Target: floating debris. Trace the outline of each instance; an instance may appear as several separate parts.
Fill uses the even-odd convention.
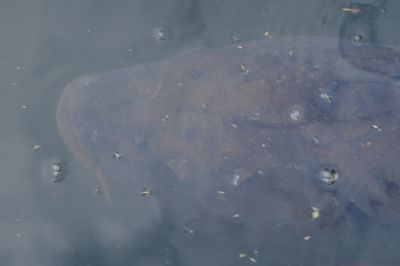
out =
[[[359,34],[354,34],[351,39],[352,43],[355,45],[359,45],[363,44],[363,43],[365,39],[363,35]]]
[[[167,114],[162,118],[162,122],[164,122],[169,121],[167,120],[171,117]]]
[[[38,144],[36,144],[32,146],[32,150],[36,150],[42,147]]]
[[[199,112],[201,114],[203,114],[207,112],[207,105],[206,104],[202,104]]]
[[[377,126],[378,125],[373,124],[372,127],[380,132],[382,132],[382,129]]]
[[[51,170],[52,182],[55,183],[59,183],[63,181],[65,177],[63,166],[62,167],[61,163],[54,163],[53,165],[52,163]]]
[[[296,110],[292,110],[290,113],[290,115],[289,115],[292,120],[297,121],[299,120],[300,115],[300,111]]]
[[[263,36],[264,34],[264,37],[268,38],[267,37],[271,34],[268,32],[264,32]]]
[[[251,262],[256,263],[257,263],[257,260],[256,259],[252,257],[248,257]]]
[[[220,195],[225,195],[225,192],[223,191],[218,190],[217,193]]]
[[[311,239],[311,236],[307,235],[305,237],[304,235],[304,240],[307,241]]]
[[[161,26],[159,27],[155,27],[153,30],[153,37],[156,41],[160,42],[164,41],[168,39],[172,36],[172,32],[171,28],[170,28],[166,26]]]
[[[240,252],[238,256],[239,258],[243,258],[247,256],[247,254],[243,252]]]
[[[194,234],[194,230],[186,226],[184,226],[184,230],[188,233],[190,234]]]
[[[372,142],[370,141],[364,141],[366,142],[362,142],[360,143],[361,147],[364,147],[362,148],[367,147],[368,147],[372,145]]]
[[[329,185],[334,185],[338,180],[338,173],[334,168],[330,168],[326,167],[328,168],[323,168],[320,173],[320,177],[321,181]]]
[[[254,263],[258,263],[257,262],[256,258],[253,257],[248,256],[248,254],[244,252],[240,252],[238,256],[239,258],[243,258],[247,257],[249,260],[250,261]],[[253,253],[255,257],[259,256],[258,255],[258,250],[255,249],[254,251],[253,249]]]
[[[234,174],[232,178],[232,184],[233,186],[237,186],[239,185],[240,177],[241,179],[240,175],[236,174]]]
[[[121,154],[118,152],[113,152],[113,157],[118,160],[122,158]]]
[[[235,214],[231,217],[235,218],[239,218],[241,216],[239,214]]]
[[[143,188],[143,189],[141,193],[142,197],[147,197],[152,195],[152,191],[148,188],[147,187]]]
[[[242,71],[242,75],[247,76],[249,74],[249,70],[242,64],[240,64],[241,69]]]
[[[329,103],[331,103],[333,101],[333,97],[327,93],[325,92],[321,93],[320,96],[321,98]]]
[[[312,209],[311,215],[313,219],[317,219],[320,215],[319,209],[315,207],[311,207]]]
[[[343,7],[341,10],[345,13],[357,14],[361,12],[361,9],[357,7]]]

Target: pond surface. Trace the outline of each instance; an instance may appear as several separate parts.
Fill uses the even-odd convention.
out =
[[[399,9],[397,1],[282,1],[144,1],[7,1],[2,4],[0,29],[3,35],[0,64],[3,75],[0,101],[2,130],[0,134],[2,247],[0,257],[1,265],[247,265],[399,265],[399,170],[396,164],[399,120],[399,35],[396,28]]]

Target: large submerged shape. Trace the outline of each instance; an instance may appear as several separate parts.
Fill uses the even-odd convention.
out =
[[[128,199],[144,200],[151,197],[157,199],[165,220],[172,224],[171,236],[183,261],[189,265],[239,265],[244,256],[247,262],[259,261],[263,265],[334,265],[342,264],[360,244],[370,223],[389,224],[398,221],[400,208],[399,192],[400,174],[399,81],[400,68],[399,51],[393,48],[370,44],[356,45],[350,41],[331,38],[273,38],[178,56],[167,61],[141,65],[72,81],[63,92],[57,111],[57,122],[61,136],[77,158],[96,171],[108,201],[114,206],[124,203],[128,209]],[[339,258],[332,249],[341,250],[344,255]]]

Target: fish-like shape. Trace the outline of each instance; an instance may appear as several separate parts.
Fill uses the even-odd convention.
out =
[[[399,51],[395,48],[371,44],[356,44],[348,40],[318,37],[270,38],[263,40],[243,43],[220,48],[182,54],[163,62],[145,64],[97,75],[79,78],[68,85],[61,96],[57,111],[57,123],[60,134],[69,148],[78,159],[96,172],[110,207],[129,209],[129,200],[155,198],[163,216],[175,229],[171,235],[180,251],[184,265],[238,265],[243,258],[275,265],[284,265],[301,261],[307,265],[331,265],[320,263],[332,258],[331,247],[339,244],[339,236],[355,245],[369,220],[392,224],[399,218],[400,146],[400,115]],[[261,256],[254,249],[267,250]]]

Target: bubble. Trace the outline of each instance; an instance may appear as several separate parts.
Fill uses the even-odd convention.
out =
[[[298,110],[292,110],[290,113],[290,118],[293,120],[298,121],[300,117],[300,111]]]
[[[359,46],[363,44],[364,42],[365,44],[365,36],[361,33],[355,33],[350,36],[350,41],[351,39],[352,44]]]
[[[172,31],[169,27],[165,26],[161,26],[153,28],[153,37],[156,41],[161,42],[163,42],[170,38],[172,35]]]
[[[58,183],[62,182],[65,178],[64,169],[61,163],[56,163],[52,165],[52,182],[57,183]]]
[[[42,173],[44,177],[54,183],[61,183],[59,182],[65,181],[64,180],[66,176],[66,168],[65,163],[58,159],[47,159],[43,164],[42,168]]]
[[[332,167],[325,167],[321,169],[319,174],[320,180],[324,183],[328,185],[334,185],[338,180],[339,175],[336,169]]]

